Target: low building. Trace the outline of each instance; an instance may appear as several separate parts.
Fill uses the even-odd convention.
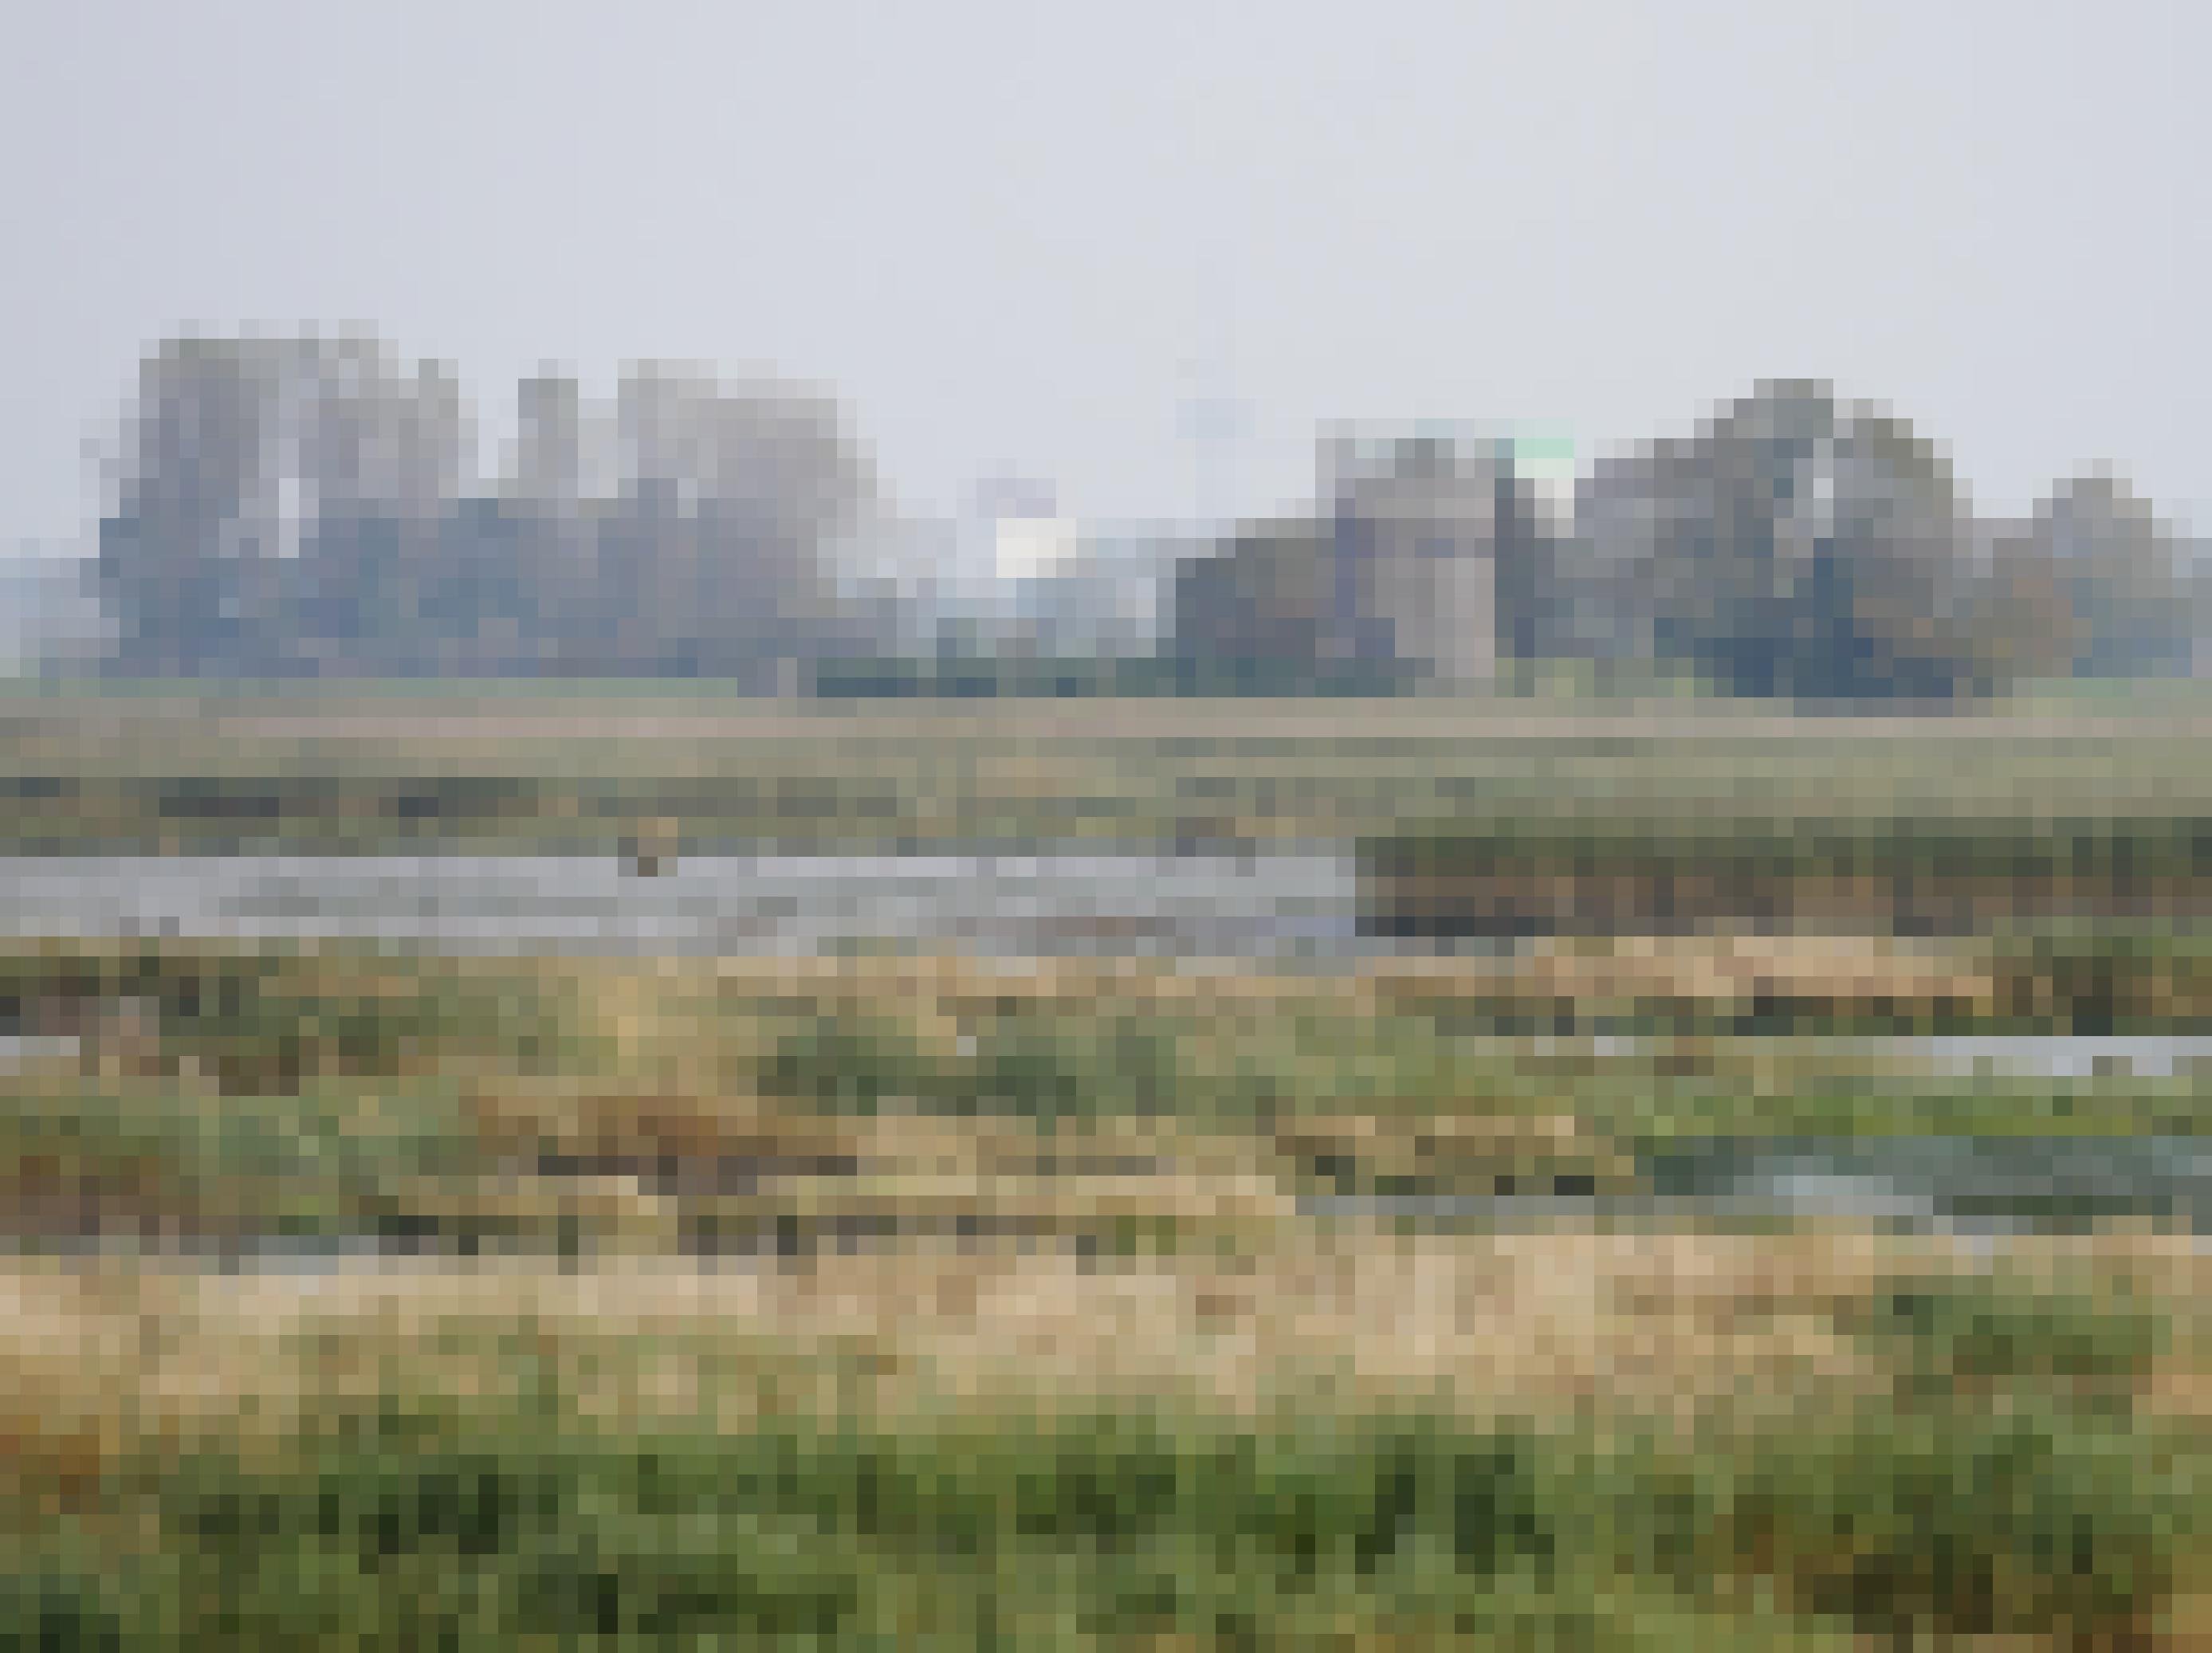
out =
[[[1318,448],[1318,507],[1313,513],[1242,527],[1216,555],[1192,562],[1176,582],[1176,650],[1191,666],[1285,684],[1425,681],[1462,687],[1493,681],[1505,635],[1534,563],[1546,556],[1555,534],[1553,493],[1533,482],[1519,442],[1452,426],[1383,431],[1339,426],[1324,434]]]

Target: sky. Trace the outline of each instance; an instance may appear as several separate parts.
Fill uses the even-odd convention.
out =
[[[405,354],[455,363],[495,444],[519,376],[557,363],[605,391],[625,361],[665,356],[777,372],[836,391],[907,509],[949,511],[979,477],[1046,478],[1071,513],[1123,520],[1273,508],[1310,490],[1320,422],[1462,419],[1571,433],[1584,457],[1693,422],[1762,377],[1823,377],[1941,437],[1983,509],[2021,509],[2059,475],[2109,461],[2154,498],[2209,522],[2206,185],[2212,9],[2189,3],[1802,3],[1121,0],[1102,6],[991,0],[695,3],[381,0],[368,5],[33,0],[12,10],[0,68],[0,308],[10,381],[0,402],[0,541],[83,539],[99,504],[88,447],[110,439],[143,350],[170,331],[371,323]],[[1201,462],[1193,403],[1240,408]]]

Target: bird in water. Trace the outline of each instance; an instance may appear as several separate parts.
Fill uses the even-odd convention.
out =
[[[672,826],[667,822],[656,821],[642,823],[638,830],[623,837],[619,849],[629,871],[637,877],[657,877],[672,866],[676,856],[677,841]]]

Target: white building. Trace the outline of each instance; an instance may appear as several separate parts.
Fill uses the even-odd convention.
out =
[[[1041,653],[1073,657],[1124,655],[1149,652],[1159,640],[1181,540],[1170,528],[1152,525],[1069,525],[1054,556],[1034,562],[1012,578],[1008,597],[1016,631]]]

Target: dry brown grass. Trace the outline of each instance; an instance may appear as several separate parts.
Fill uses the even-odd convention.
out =
[[[1048,1407],[1097,1397],[1192,1397],[1249,1409],[1294,1396],[1358,1404],[1390,1397],[1438,1399],[1471,1415],[1547,1415],[1573,1408],[1686,1417],[1718,1407],[1741,1413],[1867,1379],[1863,1355],[1833,1328],[1835,1313],[1893,1277],[1981,1266],[1949,1243],[1848,1231],[1758,1236],[1562,1230],[1473,1238],[1310,1234],[1261,1255],[1088,1260],[1054,1251],[914,1246],[891,1253],[707,1268],[666,1260],[609,1260],[568,1268],[546,1261],[387,1261],[313,1273],[217,1274],[171,1263],[15,1263],[0,1274],[0,1445],[13,1460],[63,1468],[136,1436],[279,1425],[331,1397],[398,1388],[459,1393],[516,1386],[534,1358],[590,1410],[706,1409],[738,1420],[754,1408],[825,1403],[887,1410],[926,1403]],[[2017,1267],[2092,1270],[2164,1292],[2203,1293],[2208,1261],[2175,1241],[2141,1238],[2027,1244],[2010,1260]],[[2152,1400],[2192,1413],[2207,1382],[2185,1344],[2149,1384]]]
[[[1612,1002],[1694,1000],[1725,1012],[1767,995],[1832,1001],[1841,1010],[1941,1003],[1986,1011],[1995,1000],[1994,980],[1958,951],[1879,937],[1747,934],[1547,942],[1504,960],[1381,959],[1327,975],[1293,975],[1220,962],[990,960],[954,954],[893,957],[622,961],[544,960],[538,968],[569,980],[601,1032],[640,1054],[660,1038],[696,1030],[702,1018],[777,1011],[787,1015],[860,1014],[892,1006],[923,1035],[948,1040],[975,1021],[1006,1012],[1059,1012],[1099,1019],[1168,1014],[1231,1019],[1318,1014],[1334,1019],[1509,1000]]]

